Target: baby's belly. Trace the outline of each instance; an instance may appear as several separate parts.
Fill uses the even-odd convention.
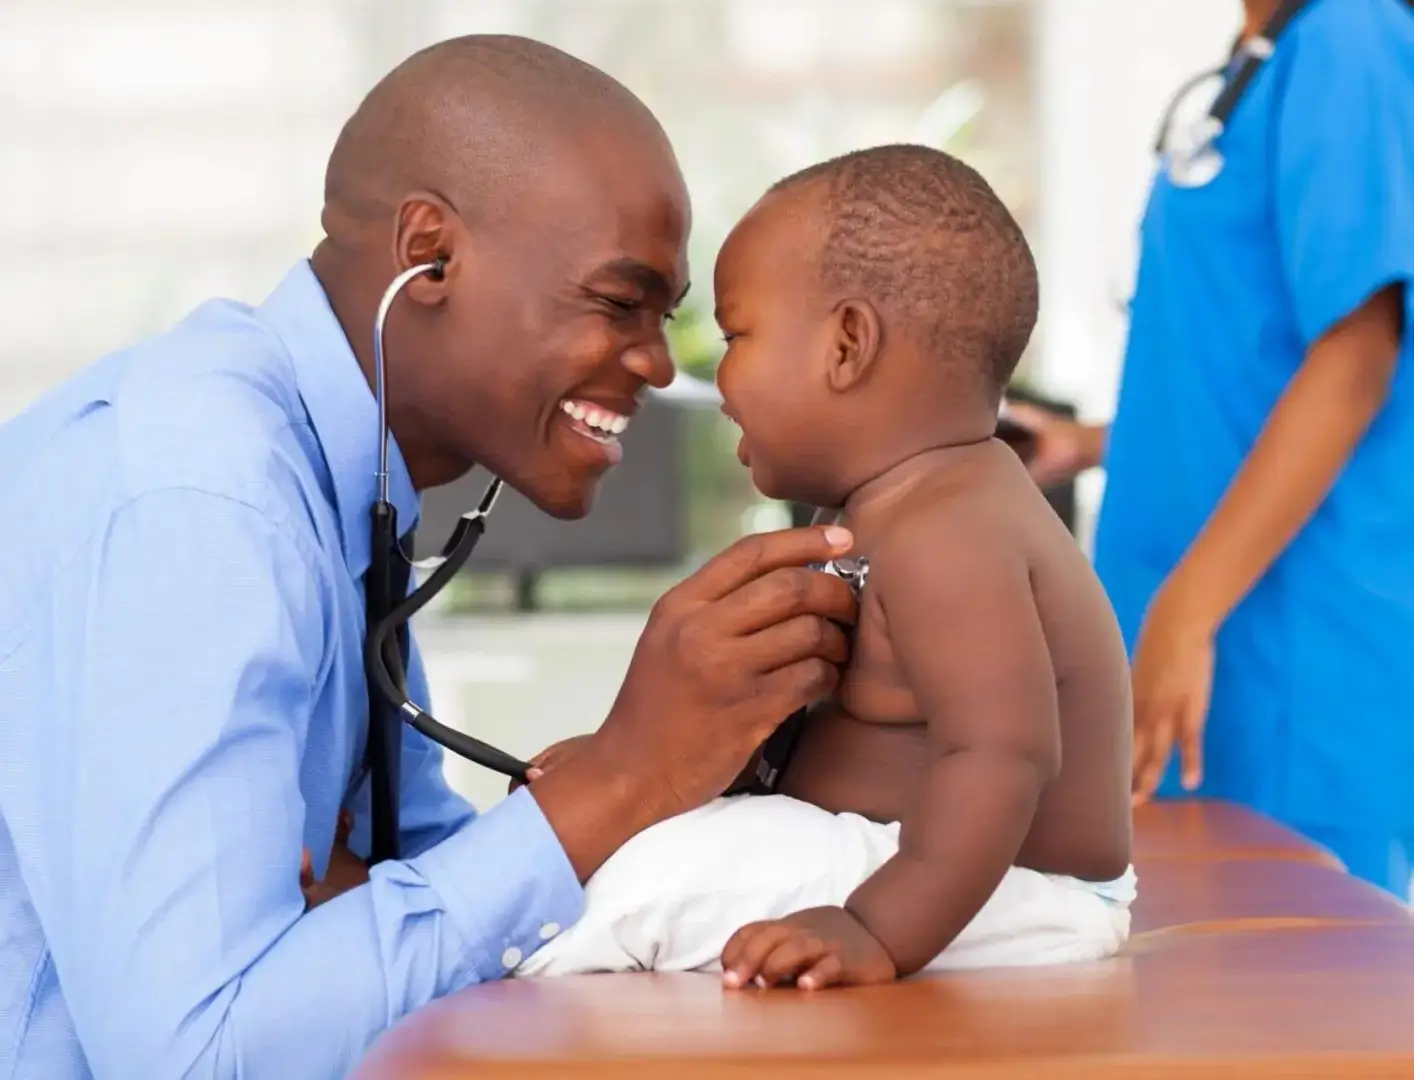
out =
[[[826,705],[813,711],[790,763],[777,788],[780,793],[815,805],[834,813],[854,813],[879,822],[899,821],[915,797],[933,757],[924,724],[872,723],[859,720],[835,705]]]

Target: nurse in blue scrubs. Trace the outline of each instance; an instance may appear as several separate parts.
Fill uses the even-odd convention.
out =
[[[1078,426],[1020,408],[1016,418],[1039,429],[1033,472],[1044,481],[1102,463],[1108,474],[1095,558],[1134,654],[1136,801],[1188,793],[1237,801],[1282,820],[1333,850],[1353,873],[1407,898],[1414,854],[1414,332],[1414,6],[1406,0],[1308,0],[1265,53],[1260,35],[1283,4],[1247,0],[1245,37],[1264,56],[1213,147],[1223,162],[1215,177],[1196,159],[1162,158],[1145,213],[1124,374],[1114,422],[1108,429]]]

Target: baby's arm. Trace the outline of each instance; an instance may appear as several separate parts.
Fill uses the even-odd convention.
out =
[[[1061,749],[1054,675],[1024,555],[989,533],[982,516],[945,507],[915,516],[875,553],[869,585],[881,602],[892,649],[928,728],[935,759],[915,804],[901,822],[900,851],[854,891],[845,907],[890,953],[900,976],[920,970],[949,944],[981,909],[1014,861],[1028,833],[1043,789],[1059,772]]]

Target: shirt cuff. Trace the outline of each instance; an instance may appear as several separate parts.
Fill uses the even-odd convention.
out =
[[[580,919],[584,906],[584,892],[560,842],[527,788],[521,788],[409,863],[438,892],[458,942],[446,941],[443,952],[444,970],[451,978],[445,992],[453,992],[473,983],[496,980],[510,974],[523,960]],[[446,954],[460,945],[458,959]]]

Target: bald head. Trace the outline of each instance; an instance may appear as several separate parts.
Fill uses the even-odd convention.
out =
[[[496,473],[546,511],[569,518],[587,513],[597,481],[616,459],[617,448],[571,425],[588,406],[619,416],[631,415],[644,384],[666,385],[674,374],[662,328],[686,287],[690,204],[673,150],[655,118],[636,97],[607,74],[550,46],[515,37],[474,36],[445,41],[411,56],[374,87],[341,132],[328,164],[323,238],[312,256],[313,268],[366,375],[370,373],[374,319],[384,292],[401,272],[438,261],[443,272],[407,280],[389,313],[385,334],[388,413],[395,441],[419,489],[450,482],[476,464]]]
[[[501,213],[508,197],[523,189],[526,179],[546,167],[571,144],[616,133],[667,150],[667,139],[650,110],[624,86],[595,67],[543,43],[513,36],[473,35],[440,42],[409,57],[375,86],[340,132],[328,164],[325,187],[325,228],[334,239],[361,221],[384,221],[408,193],[425,190],[444,198],[464,219],[473,220]]]

